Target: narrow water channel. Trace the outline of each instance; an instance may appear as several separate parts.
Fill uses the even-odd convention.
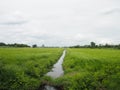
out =
[[[64,50],[62,55],[56,64],[54,64],[53,68],[49,73],[48,71],[47,76],[49,76],[53,78],[56,78],[62,76],[64,73],[62,65],[63,61],[65,56],[66,50]]]
[[[53,69],[45,75],[52,77],[53,78],[57,78],[63,75],[64,73],[62,65],[66,52],[66,50],[64,50],[62,55],[56,64],[54,64]],[[44,88],[44,90],[58,90],[52,86],[48,85],[45,85]]]

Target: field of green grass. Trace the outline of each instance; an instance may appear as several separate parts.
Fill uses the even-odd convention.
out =
[[[34,90],[40,86],[41,80],[44,75],[51,69],[54,63],[56,63],[56,62],[61,55],[63,50],[64,49],[56,48],[23,48],[0,48],[0,90]]]
[[[61,56],[63,49],[59,48],[0,48],[0,90],[36,90],[40,85],[47,84],[51,85],[60,89],[57,90],[120,90],[120,50],[114,49],[84,49],[86,48],[81,49],[77,49],[71,48],[73,49],[67,49],[67,51],[64,62],[63,63],[64,74],[63,76],[56,79],[53,79],[47,76],[45,76],[46,73],[50,71],[54,63],[56,63],[60,56]]]
[[[120,50],[114,49],[67,49],[67,53],[63,64],[63,67],[65,71],[65,75],[63,77],[59,78],[58,79],[54,81],[54,83],[56,86],[60,86],[64,88],[64,90],[120,90]]]

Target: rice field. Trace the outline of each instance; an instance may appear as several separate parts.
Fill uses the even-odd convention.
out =
[[[0,48],[0,90],[34,90],[40,86],[42,77],[52,68],[53,64],[57,62],[58,58],[61,56],[63,49],[57,48]]]
[[[56,85],[60,85],[65,90],[120,90],[120,50],[114,49],[87,49],[83,48],[85,49],[67,49],[67,53],[64,61],[63,66],[65,73],[63,77],[57,79],[55,82]]]
[[[53,66],[57,61],[62,54],[63,50],[62,48],[0,48],[0,90],[35,90],[39,88],[39,90],[41,90],[39,87],[44,84],[47,84],[52,86],[56,88],[56,90],[120,90],[120,85],[119,87],[120,81],[120,50],[116,49],[97,49],[81,48],[77,49],[73,48],[72,49],[68,48],[66,54],[65,58],[63,63],[64,75],[55,79],[52,78],[48,76],[45,76],[46,73],[50,71]]]

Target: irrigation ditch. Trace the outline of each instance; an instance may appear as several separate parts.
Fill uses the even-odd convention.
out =
[[[54,79],[58,78],[63,75],[64,75],[64,71],[62,65],[63,62],[66,54],[66,50],[64,50],[61,56],[57,62],[57,63],[54,64],[52,70],[45,75],[48,76],[49,76]],[[40,86],[41,87],[37,90],[62,90],[61,87],[55,87],[51,85],[47,84],[42,84],[44,85]]]

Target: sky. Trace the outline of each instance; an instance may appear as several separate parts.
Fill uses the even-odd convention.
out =
[[[96,42],[98,44],[103,44],[107,43],[112,44],[120,44],[120,0],[0,0],[0,42],[11,43],[23,43],[31,45],[35,44],[39,45],[39,46],[43,44],[47,46],[64,46],[79,45],[83,45],[88,44],[92,41]]]

